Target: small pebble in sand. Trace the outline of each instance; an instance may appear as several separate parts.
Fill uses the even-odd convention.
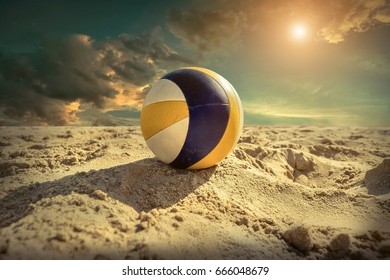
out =
[[[350,243],[350,237],[348,234],[342,233],[341,233],[331,240],[330,245],[329,247],[331,251],[336,252],[345,252],[349,251]]]
[[[66,242],[68,239],[66,235],[62,233],[58,233],[53,237],[52,236],[51,240],[56,240],[62,242]]]
[[[106,200],[108,196],[107,195],[107,194],[100,190],[95,190],[91,195],[91,196],[100,200]]]
[[[184,220],[183,216],[179,215],[175,215],[174,217],[177,221],[181,222],[185,221]]]
[[[284,232],[282,236],[285,241],[292,246],[303,253],[308,253],[312,247],[312,243],[311,238],[309,233],[309,229],[303,226],[299,226],[290,229]]]

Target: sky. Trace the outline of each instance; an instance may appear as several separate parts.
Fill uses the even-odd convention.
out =
[[[166,73],[185,66],[195,66],[208,68],[222,75],[232,83],[242,100],[246,125],[324,125],[347,126],[390,126],[390,0],[286,0],[239,0],[174,0],[156,1],[146,0],[100,1],[48,0],[42,1],[0,0],[0,125],[138,125],[142,102],[149,89]]]

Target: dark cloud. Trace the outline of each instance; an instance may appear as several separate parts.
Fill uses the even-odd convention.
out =
[[[182,57],[164,43],[158,29],[151,32],[136,36],[125,34],[121,35],[117,38],[96,43],[87,35],[73,35],[62,41],[48,40],[42,41],[38,49],[30,53],[18,54],[0,54],[0,105],[3,116],[10,117],[33,123],[39,122],[54,125],[73,123],[77,121],[76,115],[78,108],[74,103],[90,103],[101,109],[107,109],[119,95],[123,95],[116,105],[125,97],[136,101],[142,99],[149,84],[158,78],[166,68],[187,64],[191,61]],[[128,99],[125,104],[130,104]]]
[[[185,11],[173,9],[168,14],[167,19],[167,23],[170,30],[173,34],[187,42],[194,45],[198,50],[203,51],[212,49],[216,47],[220,47],[227,41],[237,38],[241,31],[241,29],[245,22],[245,18],[243,13],[238,13],[232,10],[212,10],[208,11],[194,10]]]
[[[191,60],[179,55],[172,49],[165,44],[162,38],[160,29],[158,28],[150,32],[137,35],[123,34],[112,40],[108,40],[99,46],[100,52],[104,55],[103,63],[116,72],[115,78],[122,79],[139,86],[147,84],[153,78],[161,74],[161,68],[165,68],[173,65],[184,64],[188,64],[192,62]]]
[[[116,93],[105,80],[99,78],[105,70],[99,58],[99,52],[94,49],[90,38],[84,35],[74,35],[63,41],[50,41],[42,42],[41,48],[32,53],[3,55],[0,62],[0,71],[1,75],[0,86],[1,95],[0,102],[6,109],[4,114],[17,118],[29,118],[33,121],[37,119],[55,125],[69,123],[69,113],[65,106],[77,100],[92,103],[99,107],[104,106],[104,98],[113,98]]]

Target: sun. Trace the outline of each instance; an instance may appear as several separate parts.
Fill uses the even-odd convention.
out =
[[[293,38],[297,40],[301,40],[307,37],[307,29],[304,25],[298,24],[294,26],[293,26],[292,30],[292,34]]]

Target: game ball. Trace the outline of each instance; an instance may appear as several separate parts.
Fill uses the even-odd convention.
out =
[[[199,169],[207,168],[215,165],[224,159],[232,150],[237,143],[243,127],[243,111],[241,101],[234,87],[224,78],[218,74],[208,69],[195,67],[188,67],[171,72],[162,77],[149,91],[144,100],[140,118],[142,134],[152,152],[162,161],[176,168]]]

